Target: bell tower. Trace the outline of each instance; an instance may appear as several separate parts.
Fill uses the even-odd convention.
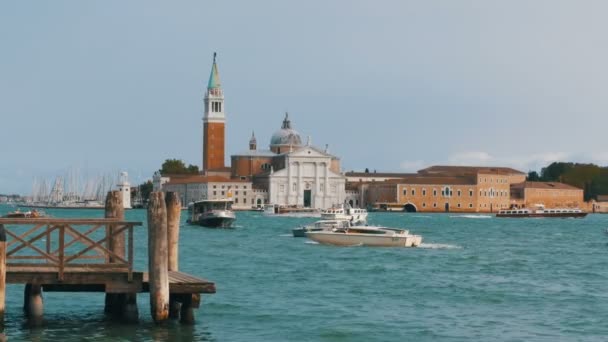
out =
[[[215,170],[224,168],[225,148],[225,118],[224,97],[220,81],[219,74],[216,62],[216,53],[214,53],[213,59],[213,63],[206,93],[204,99],[205,110],[203,120],[203,161],[202,169],[205,174],[209,170]]]

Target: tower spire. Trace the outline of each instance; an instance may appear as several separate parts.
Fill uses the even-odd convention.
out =
[[[214,52],[213,59],[213,61],[211,73],[209,79],[208,86],[208,90],[221,88],[221,84],[219,76],[219,73],[216,61],[217,52]]]
[[[224,97],[221,85],[216,58],[218,54],[214,52],[213,57],[213,61],[207,89],[204,100],[205,107],[203,119],[203,172],[205,173],[209,170],[216,170],[224,168],[225,148],[224,136],[225,134],[225,120]]]
[[[249,146],[250,150],[256,150],[257,148],[257,140],[255,136],[254,131],[252,131],[252,135],[251,138],[249,142]]]

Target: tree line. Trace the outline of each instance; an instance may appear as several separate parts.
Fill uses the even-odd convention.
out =
[[[559,182],[574,186],[584,190],[584,197],[585,201],[596,199],[598,195],[608,195],[608,167],[603,167],[593,164],[565,162],[554,162],[546,167],[542,168],[540,174],[535,171],[530,171],[527,177],[527,181]]]

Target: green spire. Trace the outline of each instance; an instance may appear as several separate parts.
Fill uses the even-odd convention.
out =
[[[213,63],[211,72],[208,84],[208,89],[214,89],[221,88],[221,84],[220,81],[219,74],[216,62],[216,55],[217,55],[214,51]]]

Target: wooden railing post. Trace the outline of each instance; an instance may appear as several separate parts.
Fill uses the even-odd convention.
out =
[[[174,192],[167,192],[165,195],[165,199],[167,210],[167,227],[168,261],[168,271],[178,271],[178,264],[179,258],[178,254],[180,222],[181,218],[181,202],[178,193]],[[169,314],[170,318],[176,319],[179,318],[180,310],[180,304],[175,295],[170,295],[170,305]]]
[[[150,196],[149,206],[147,211],[148,223],[149,284],[151,311],[152,317],[157,324],[167,320],[169,315],[169,288],[168,265],[167,240],[167,210],[165,200],[164,192],[153,192]]]
[[[6,234],[5,230],[4,225],[0,224],[0,325],[4,326],[5,305],[6,301],[6,239]]]

